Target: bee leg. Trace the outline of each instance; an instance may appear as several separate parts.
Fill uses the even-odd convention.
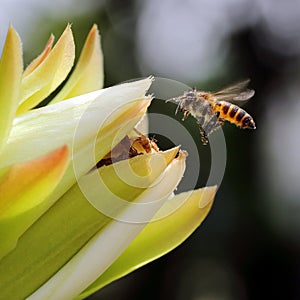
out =
[[[199,125],[199,128],[201,136],[201,140],[203,144],[203,145],[207,145],[208,143],[208,137],[206,133],[202,127],[203,126]]]
[[[181,99],[178,103],[175,113],[175,116],[177,114],[179,109],[181,109],[183,111],[182,105],[182,101]]]
[[[180,107],[181,109],[181,97],[176,97],[174,98],[170,98],[166,100],[165,99],[165,103],[169,102],[173,102],[178,103],[175,113],[175,115],[176,115],[179,109]]]
[[[186,119],[190,113],[189,111],[185,110],[183,111],[184,113],[182,120],[182,121],[186,120]]]
[[[225,120],[223,119],[219,119],[218,122],[220,126],[223,126],[225,122]]]
[[[211,133],[212,133],[215,127],[219,125],[218,123],[219,119],[218,120],[217,115],[213,115],[213,116],[209,121],[204,128],[205,133],[206,131],[207,136]]]

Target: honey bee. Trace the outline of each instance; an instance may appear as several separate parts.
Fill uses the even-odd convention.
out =
[[[175,114],[177,114],[179,107],[184,114],[182,120],[185,120],[190,113],[197,121],[199,127],[203,144],[208,144],[208,135],[219,128],[224,124],[224,121],[228,121],[244,129],[248,128],[251,129],[256,129],[253,118],[244,110],[235,104],[228,102],[229,101],[245,101],[254,96],[254,90],[246,88],[250,80],[245,80],[232,85],[216,92],[211,92],[199,91],[195,89],[188,90],[181,96],[166,100],[166,102],[172,101],[178,104]]]
[[[155,141],[152,140],[143,135],[134,140],[132,143],[132,144],[131,148],[137,152],[138,153],[147,153],[158,152],[159,150],[158,146],[156,145]]]
[[[112,151],[107,154],[97,163],[96,167],[99,168],[105,165],[109,165],[113,163],[140,155],[150,153],[158,152],[159,149],[154,140],[152,140],[135,129],[133,130],[134,134],[131,136],[125,136],[120,142],[120,143],[115,146]]]

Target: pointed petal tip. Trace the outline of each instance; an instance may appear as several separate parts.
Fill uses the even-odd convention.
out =
[[[10,24],[9,24],[6,37],[6,40],[14,38],[15,40],[16,38],[22,47],[22,45],[21,39],[18,33],[14,27]],[[2,54],[3,56],[3,53]]]
[[[178,146],[177,146],[170,149],[163,151],[157,152],[162,154],[167,163],[167,165],[173,161],[176,158],[178,161],[185,160],[186,157],[184,153],[183,152],[185,151],[180,151],[180,147]]]
[[[89,32],[86,40],[88,41],[91,40],[95,43],[101,44],[100,43],[100,34],[99,29],[97,25],[98,24],[93,24],[93,25],[90,30]]]
[[[94,34],[93,35],[100,32],[99,31],[97,24],[93,24],[92,28],[90,30],[90,34]]]
[[[39,68],[36,68],[30,75],[32,76],[25,76],[22,81],[22,90],[20,103],[18,109],[17,114],[21,114],[26,112],[38,104],[53,92],[66,78],[73,67],[75,56],[75,46],[74,39],[70,24],[68,24],[66,28],[58,40],[45,59],[39,64]],[[37,87],[37,82],[39,83]]]
[[[178,150],[178,159],[181,160],[185,160],[188,156],[188,152],[185,150],[180,150],[180,145],[176,147],[173,147]]]
[[[212,203],[217,190],[217,186],[212,186],[210,187],[206,187],[202,189],[202,193],[200,198],[199,201],[199,207],[200,209],[204,208],[208,205]]]
[[[16,31],[12,25],[13,24],[9,24],[7,32]]]
[[[53,45],[55,38],[53,34],[51,34],[43,50],[40,55],[37,56],[27,67],[23,73],[23,77],[25,77],[31,73],[46,59],[53,47]]]
[[[16,30],[12,24],[9,24],[7,32],[9,33],[12,32],[17,34],[18,35],[17,31]]]
[[[72,23],[68,23],[65,29],[66,30],[72,30]]]
[[[13,120],[15,116],[18,103],[20,97],[21,83],[23,68],[22,45],[21,39],[15,29],[10,24],[9,26],[4,45],[2,50],[2,54],[0,54],[0,151],[3,149],[12,128]]]

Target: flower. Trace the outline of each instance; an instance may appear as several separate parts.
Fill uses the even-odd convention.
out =
[[[34,108],[62,84],[73,67],[75,50],[71,28],[69,24],[54,47],[52,34],[42,52],[23,72],[22,50],[19,36],[13,28],[9,28],[0,63],[0,299],[82,299],[111,282],[170,251],[187,238],[201,223],[209,212],[216,189],[212,187],[179,194],[174,197],[173,192],[184,174],[186,153],[176,147],[166,151],[159,151],[154,143],[134,129],[144,116],[153,97],[146,95],[152,81],[152,77],[103,89],[103,60],[98,30],[96,24],[92,27],[77,64],[68,80],[48,105],[40,108]]]

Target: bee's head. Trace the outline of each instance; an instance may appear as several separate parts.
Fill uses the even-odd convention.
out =
[[[186,91],[185,93],[185,97],[194,97],[195,95],[194,91],[190,89],[191,90]]]

